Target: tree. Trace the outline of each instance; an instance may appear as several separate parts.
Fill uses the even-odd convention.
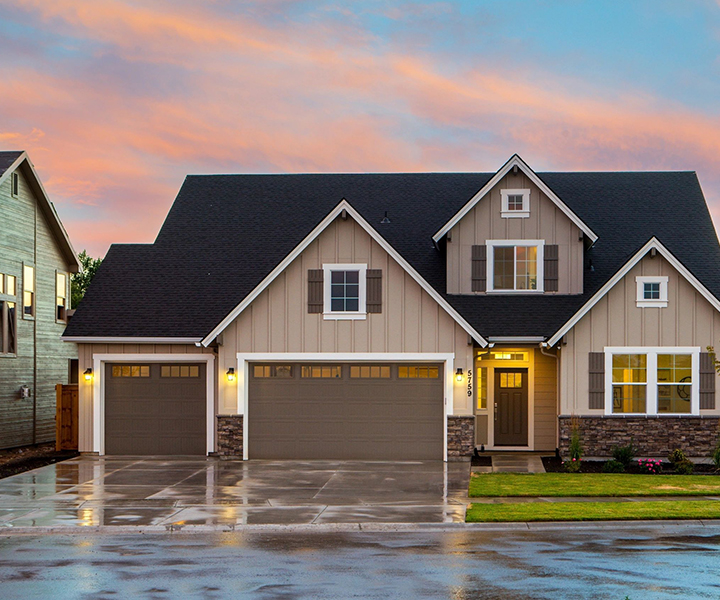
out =
[[[94,259],[88,255],[84,249],[78,257],[82,266],[82,271],[76,273],[71,276],[71,307],[76,308],[84,296],[102,261],[100,258]]]

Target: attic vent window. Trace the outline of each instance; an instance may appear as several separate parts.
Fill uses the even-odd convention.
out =
[[[637,289],[637,305],[640,309],[649,307],[664,308],[668,306],[668,276],[640,276],[636,277]]]
[[[18,197],[19,193],[19,175],[17,172],[13,172],[10,179],[11,187],[11,197]]]
[[[501,191],[501,201],[502,199],[501,213],[503,218],[527,218],[530,214],[530,189],[506,189]]]

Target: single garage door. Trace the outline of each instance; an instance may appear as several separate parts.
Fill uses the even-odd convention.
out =
[[[206,455],[206,389],[205,364],[171,364],[135,363],[131,364],[107,364],[105,374],[105,454],[152,455]]]
[[[443,365],[369,364],[296,364],[251,364],[249,369],[248,458],[286,459],[407,460],[430,459],[439,460],[443,458],[444,419]]]

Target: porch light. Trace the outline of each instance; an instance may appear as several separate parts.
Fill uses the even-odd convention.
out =
[[[84,372],[84,379],[89,382],[92,381],[93,377],[93,372],[92,368],[87,368]]]
[[[228,382],[234,382],[236,378],[235,371],[232,367],[227,370],[226,375]]]
[[[462,368],[457,368],[456,373],[456,381],[458,382],[462,382],[463,378],[463,372]]]

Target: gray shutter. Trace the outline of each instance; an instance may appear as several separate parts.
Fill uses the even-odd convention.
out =
[[[368,269],[366,272],[366,309],[367,313],[382,313],[382,269]]]
[[[605,402],[605,354],[602,352],[589,352],[589,409],[603,409]]]
[[[310,269],[308,272],[308,313],[322,313],[324,308],[324,296],[323,275],[324,273],[322,269]]]
[[[544,245],[544,292],[558,292],[558,245]]]
[[[701,352],[699,369],[700,373],[699,391],[700,399],[700,409],[706,409],[710,410],[715,409],[715,391],[716,373],[714,361],[714,354],[705,352]]]
[[[482,292],[486,291],[486,255],[487,251],[485,245],[472,245],[472,285],[471,290],[474,292]]]

